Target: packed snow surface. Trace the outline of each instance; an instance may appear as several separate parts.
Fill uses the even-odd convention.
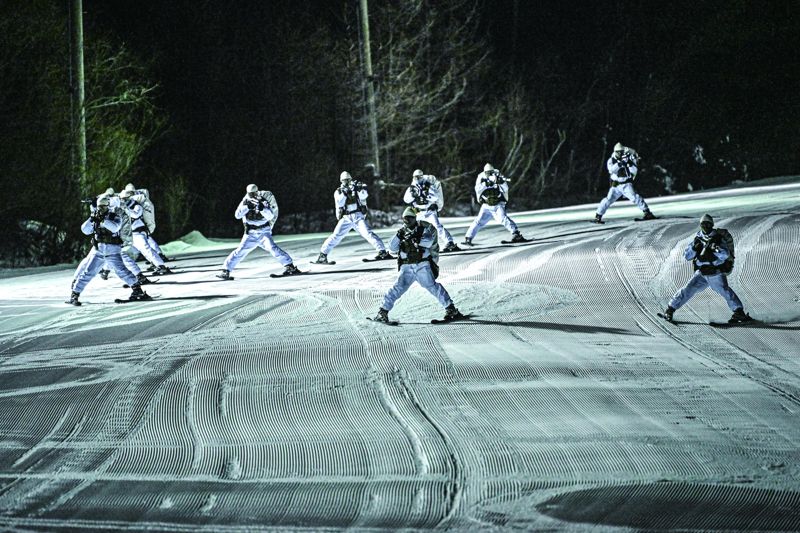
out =
[[[83,307],[66,306],[73,269],[39,271],[0,280],[0,529],[24,531],[123,529],[237,531],[265,529],[412,528],[627,531],[631,529],[799,530],[800,519],[800,183],[649,199],[658,221],[632,222],[641,213],[625,201],[611,208],[603,226],[590,224],[594,205],[512,214],[532,243],[501,246],[508,233],[493,222],[477,235],[474,248],[441,257],[441,281],[469,321],[431,326],[444,312],[427,292],[415,285],[390,314],[398,328],[369,322],[397,274],[394,262],[361,262],[375,252],[354,232],[329,255],[335,266],[311,265],[325,235],[278,237],[278,242],[309,275],[271,280],[281,265],[261,250],[253,251],[226,282],[214,277],[236,240],[210,240],[196,233],[165,248],[177,273],[145,287],[155,302],[113,304],[130,293],[115,276],[93,280],[81,296]],[[762,321],[747,327],[717,328],[708,325],[731,315],[722,298],[707,289],[676,313],[677,326],[655,316],[693,272],[681,253],[707,211],[736,238],[736,267],[729,280],[750,314]],[[450,218],[444,224],[460,239],[470,220]]]

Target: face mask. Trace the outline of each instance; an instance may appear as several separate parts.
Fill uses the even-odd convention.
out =
[[[404,219],[404,223],[405,227],[410,229],[415,227],[416,225],[416,218],[409,217],[405,217]]]

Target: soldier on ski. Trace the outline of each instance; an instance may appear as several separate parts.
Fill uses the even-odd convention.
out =
[[[110,199],[106,196],[101,196],[97,199],[96,207],[92,208],[91,216],[82,224],[81,231],[86,235],[92,235],[92,247],[85,261],[78,267],[83,269],[73,284],[70,300],[66,302],[76,306],[82,305],[78,298],[85,287],[106,263],[114,269],[118,277],[133,289],[129,300],[148,300],[152,299],[142,289],[135,276],[124,266],[121,254],[121,248],[123,241],[119,233],[122,226],[121,217],[109,209]]]
[[[338,222],[333,232],[324,242],[320,250],[316,263],[321,264],[329,264],[328,255],[353,228],[377,250],[376,260],[391,259],[395,258],[386,251],[383,241],[373,232],[365,216],[368,212],[367,203],[368,192],[365,184],[352,178],[348,171],[343,171],[340,176],[340,187],[334,191],[334,198],[336,209],[336,214]]]
[[[607,196],[601,200],[596,212],[594,223],[603,224],[602,218],[606,211],[615,201],[624,196],[639,207],[644,214],[641,220],[649,220],[657,218],[653,215],[644,199],[634,190],[633,183],[638,172],[638,165],[639,157],[635,150],[624,146],[619,142],[614,146],[614,150],[607,162],[607,168],[610,175],[610,186]]]
[[[151,249],[157,253],[163,262],[171,261],[162,251],[159,245],[152,235],[156,228],[155,215],[155,207],[150,197],[148,189],[137,189],[132,183],[128,183],[124,190],[133,192],[137,200],[143,206],[143,220],[147,226],[148,230],[147,239]]]
[[[413,172],[412,182],[404,194],[404,202],[417,210],[419,219],[432,224],[436,229],[441,240],[446,241],[446,245],[440,252],[460,251],[459,247],[454,243],[452,236],[444,227],[439,219],[438,213],[444,204],[443,192],[440,181],[433,175],[425,175],[422,170],[418,169]]]
[[[140,268],[129,254],[125,250],[125,246],[131,246],[131,240],[130,219],[125,212],[121,205],[120,197],[115,193],[113,188],[108,188],[104,193],[91,200],[85,202],[91,202],[91,207],[95,210],[99,199],[105,197],[109,202],[108,209],[121,219],[121,227],[119,234],[123,241],[123,246],[121,252],[121,258],[126,268],[136,277],[138,282],[142,285],[152,283],[142,272]],[[81,274],[85,271],[91,257],[87,256],[81,262],[75,272],[72,285],[74,287]],[[104,263],[99,271],[100,278],[107,281],[111,266]]]
[[[155,268],[154,275],[164,275],[173,273],[170,268],[165,265],[162,256],[152,244],[154,241],[150,234],[150,228],[145,221],[144,195],[138,194],[134,190],[127,188],[120,193],[120,199],[122,202],[122,206],[130,220],[132,247],[143,255]]]
[[[491,218],[501,223],[512,235],[511,242],[525,242],[526,240],[521,234],[516,224],[507,214],[505,207],[509,197],[509,180],[493,167],[490,163],[486,163],[483,170],[477,177],[474,189],[476,198],[481,203],[481,207],[476,217],[467,230],[463,244],[472,245],[472,240],[480,229],[488,223]]]
[[[697,293],[709,287],[722,296],[726,301],[733,313],[728,323],[740,323],[754,320],[744,312],[742,302],[728,284],[726,272],[730,272],[728,267],[732,268],[731,251],[724,232],[715,230],[713,218],[707,214],[701,218],[700,229],[685,249],[684,256],[687,261],[692,261],[695,269],[694,274],[683,288],[676,292],[662,316],[672,322],[674,312],[679,309],[685,304]]]
[[[238,206],[234,214],[235,218],[241,220],[244,226],[244,234],[238,247],[229,254],[223,265],[223,270],[216,277],[225,280],[233,279],[229,274],[257,245],[271,254],[284,266],[284,275],[292,275],[300,273],[289,255],[276,244],[272,235],[272,228],[278,217],[278,205],[271,191],[259,190],[257,185],[251,184],[246,187],[246,194]]]
[[[403,213],[403,226],[390,241],[388,250],[398,254],[398,262],[399,276],[393,287],[386,293],[381,307],[374,321],[389,322],[388,314],[396,302],[410,287],[415,281],[435,296],[445,310],[445,321],[457,320],[465,318],[455,306],[445,288],[436,281],[439,271],[437,260],[438,244],[437,233],[434,227],[426,222],[418,222],[416,209],[408,206]]]

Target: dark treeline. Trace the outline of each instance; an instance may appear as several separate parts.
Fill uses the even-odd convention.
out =
[[[659,4],[626,0],[593,2],[591,7],[506,0],[494,2],[478,0],[370,2],[370,25],[382,175],[375,179],[365,165],[370,162],[358,4],[356,0],[270,1],[173,0],[169,2],[84,0],[87,86],[88,180],[79,184],[71,148],[68,1],[23,0],[0,3],[0,188],[4,197],[0,217],[7,236],[0,249],[2,265],[49,263],[77,258],[88,245],[77,229],[87,212],[80,197],[131,182],[151,190],[159,222],[156,236],[162,243],[195,228],[210,236],[235,236],[242,230],[231,215],[248,182],[274,191],[284,215],[326,211],[333,221],[331,194],[343,169],[369,182],[385,209],[397,203],[415,167],[436,175],[444,182],[449,203],[468,202],[474,177],[489,160],[512,178],[512,207],[518,209],[597,201],[606,189],[605,160],[617,140],[637,149],[644,159],[636,187],[647,197],[796,172],[800,161],[800,69],[796,57],[800,42],[800,10],[796,2],[758,3],[734,0],[680,1]]]

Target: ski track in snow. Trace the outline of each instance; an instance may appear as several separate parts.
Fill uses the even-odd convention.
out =
[[[128,293],[116,278],[93,280],[82,296],[84,307],[62,305],[73,272],[66,270],[0,281],[0,530],[81,530],[246,531],[277,528],[317,530],[351,528],[582,530],[591,525],[609,531],[655,529],[800,530],[800,469],[797,452],[800,433],[800,211],[796,208],[799,186],[655,199],[659,213],[684,216],[643,223],[628,222],[638,211],[624,204],[609,211],[609,223],[598,228],[564,210],[564,220],[520,215],[522,231],[540,241],[518,246],[496,246],[506,231],[492,223],[481,231],[470,253],[442,256],[440,279],[462,311],[475,315],[467,321],[431,327],[428,321],[444,312],[426,290],[414,285],[390,313],[399,328],[368,322],[397,276],[395,261],[361,263],[372,249],[354,232],[334,250],[334,267],[308,266],[322,239],[286,242],[298,266],[315,274],[272,281],[280,266],[260,250],[245,258],[231,283],[214,281],[216,255],[175,261],[183,271],[145,289],[161,296],[157,301],[116,307],[111,301]],[[768,324],[722,329],[707,326],[730,315],[722,299],[707,289],[675,314],[684,324],[669,324],[655,316],[692,273],[682,256],[702,214],[712,210],[719,227],[729,227],[736,239],[736,267],[729,280],[750,313]],[[444,219],[455,236],[469,220]],[[596,512],[614,501],[614,512]]]

